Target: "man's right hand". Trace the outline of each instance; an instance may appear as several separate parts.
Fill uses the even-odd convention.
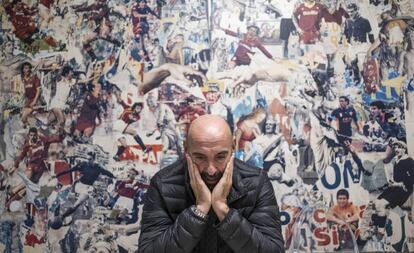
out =
[[[8,175],[12,176],[11,175],[17,170],[17,167],[13,166],[11,170],[9,170]]]
[[[211,206],[211,192],[208,188],[204,181],[202,179],[199,171],[196,164],[194,164],[190,156],[187,153],[186,157],[187,159],[188,169],[190,177],[190,184],[194,193],[196,200],[196,207],[197,209],[205,214],[208,214],[210,210]]]

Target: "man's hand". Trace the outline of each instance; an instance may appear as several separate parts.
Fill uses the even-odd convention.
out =
[[[17,167],[13,166],[12,168],[8,173],[9,177],[10,176],[17,170]]]
[[[234,159],[234,155],[232,155],[225,169],[225,171],[222,177],[218,183],[215,187],[212,193],[212,197],[211,200],[213,209],[217,216],[220,221],[222,221],[229,210],[229,208],[227,204],[227,196],[229,195],[232,185],[233,169]]]
[[[205,214],[208,214],[210,210],[211,206],[211,193],[204,181],[202,179],[199,171],[196,164],[194,164],[190,156],[187,154],[186,156],[187,160],[189,173],[190,177],[190,184],[194,193],[196,200],[196,207],[197,209]]]
[[[181,65],[177,64],[164,64],[162,67],[166,69],[170,73],[170,77],[176,81],[184,83],[189,86],[193,85],[193,80],[189,77],[196,78],[197,82],[199,82],[198,85],[202,85],[206,83],[207,83],[207,78],[200,72],[188,66]]]
[[[246,89],[247,89],[254,85],[259,80],[256,73],[256,70],[246,70],[233,77],[234,83],[234,93],[236,97],[240,97],[244,95]]]

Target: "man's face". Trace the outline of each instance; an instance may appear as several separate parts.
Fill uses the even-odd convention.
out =
[[[340,98],[342,99],[339,99],[340,107],[342,108],[346,108],[347,106],[347,102],[344,98]]]
[[[5,45],[4,50],[6,54],[12,54],[13,52],[13,48],[14,50],[13,45],[13,43],[11,42],[7,42]]]
[[[265,127],[265,133],[268,134],[273,134],[275,130],[276,126],[276,123],[275,122],[267,121],[266,120]]]
[[[353,19],[357,16],[358,12],[355,8],[348,8],[347,11],[351,18]]]
[[[89,164],[93,164],[95,159],[94,159],[93,155],[89,155],[87,156],[88,162]]]
[[[184,41],[184,37],[181,35],[177,35],[176,37],[175,35],[174,41],[179,43]]]
[[[138,105],[138,106],[135,107],[134,112],[136,113],[140,113],[142,111],[142,107]]]
[[[371,114],[375,116],[379,115],[380,111],[378,107],[376,106],[371,106],[370,109]]]
[[[323,1],[323,5],[324,3],[325,5],[328,9],[328,10],[333,12],[335,10],[336,6],[336,1],[330,0],[327,0]]]
[[[147,98],[147,105],[152,108],[158,107],[157,106],[157,98],[155,96],[151,95],[150,94]]]
[[[137,174],[134,170],[129,170],[128,173],[128,179],[132,179],[130,180],[136,179],[134,178],[138,175]]]
[[[390,17],[390,13],[386,12],[382,13],[380,17],[382,18],[380,19],[384,21],[390,19],[391,15]]]
[[[69,71],[67,75],[67,79],[69,79],[69,80],[73,78],[73,71]]]
[[[257,28],[253,27],[250,27],[247,32],[248,34],[249,35],[253,37],[253,36],[257,36],[257,31],[258,33]]]
[[[29,135],[29,140],[32,142],[37,142],[38,136],[36,132],[29,132],[28,137]]]
[[[344,195],[339,195],[337,198],[337,202],[339,206],[339,207],[344,208],[348,205],[348,197]]]
[[[394,152],[397,157],[399,158],[406,154],[407,152],[407,150],[405,148],[398,146],[394,148]]]
[[[200,173],[203,180],[210,189],[211,190],[218,183],[224,172],[227,165],[230,160],[233,150],[231,137],[225,138],[212,138],[206,134],[198,132],[193,134],[192,133],[192,137],[187,146],[187,150],[192,160],[197,167]]]
[[[25,65],[23,68],[23,74],[25,75],[30,74],[31,70],[31,69],[29,65]]]

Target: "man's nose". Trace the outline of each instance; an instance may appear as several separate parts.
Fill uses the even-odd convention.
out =
[[[211,176],[215,174],[217,170],[214,164],[215,163],[210,162],[208,167],[207,169],[207,173]]]

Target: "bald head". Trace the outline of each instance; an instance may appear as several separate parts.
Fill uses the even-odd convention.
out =
[[[187,139],[188,145],[194,140],[196,140],[205,136],[210,139],[219,138],[223,139],[227,139],[231,144],[232,140],[232,134],[229,126],[225,120],[221,117],[216,115],[206,114],[208,115],[203,115],[194,120],[190,125],[188,132]]]
[[[190,156],[200,173],[201,177],[210,189],[213,189],[222,176],[225,169],[232,156],[233,149],[232,134],[230,128],[224,119],[215,115],[203,115],[194,120],[191,124],[188,131],[187,140],[185,144],[186,154]]]

